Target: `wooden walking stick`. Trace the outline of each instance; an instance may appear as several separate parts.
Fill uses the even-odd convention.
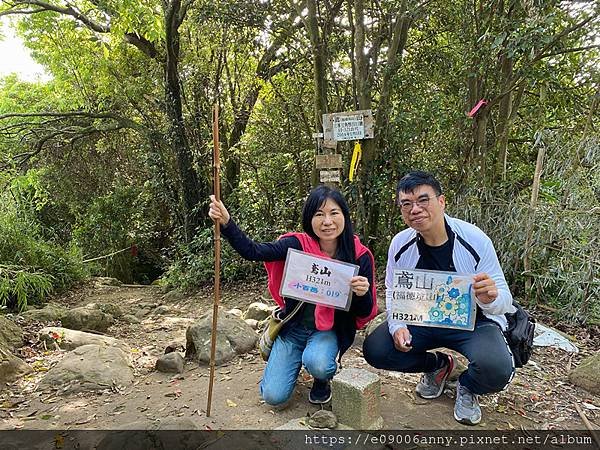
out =
[[[210,418],[213,384],[214,380],[215,364],[216,343],[217,327],[218,309],[220,294],[220,223],[215,221],[214,241],[215,257],[214,292],[213,314],[211,338],[210,375],[208,393],[206,415]],[[219,107],[216,103],[213,108],[213,177],[214,195],[217,201],[220,201],[220,167],[219,144],[219,131],[218,127],[219,119]]]

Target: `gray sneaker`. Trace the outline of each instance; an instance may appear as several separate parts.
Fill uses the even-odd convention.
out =
[[[470,425],[475,425],[479,423],[482,415],[478,400],[478,396],[472,393],[458,381],[456,388],[456,398],[454,410],[454,416],[457,421],[463,424]]]
[[[416,391],[419,396],[425,399],[433,399],[439,397],[443,393],[446,382],[454,367],[454,362],[451,355],[446,355],[448,363],[441,368],[431,372],[424,373],[416,387]]]

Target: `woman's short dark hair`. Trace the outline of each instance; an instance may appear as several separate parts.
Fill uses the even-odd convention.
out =
[[[401,192],[408,193],[413,193],[416,188],[423,185],[430,185],[438,196],[442,194],[442,188],[438,180],[430,173],[423,171],[411,171],[402,177],[398,183],[396,191],[397,199]]]
[[[304,232],[318,241],[318,238],[312,226],[312,219],[318,210],[329,198],[339,205],[345,220],[345,225],[341,234],[338,238],[338,243],[335,258],[346,262],[355,263],[354,234],[348,205],[342,194],[337,190],[324,185],[319,185],[310,192],[304,204],[302,214],[302,224]]]

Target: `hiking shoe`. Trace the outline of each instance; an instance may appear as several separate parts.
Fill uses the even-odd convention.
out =
[[[425,399],[433,399],[439,397],[443,393],[446,382],[454,367],[454,362],[451,355],[445,355],[447,359],[446,365],[432,372],[424,373],[416,387],[416,391],[419,396]]]
[[[315,404],[322,404],[326,403],[330,401],[332,397],[331,389],[329,380],[324,380],[314,379],[313,385],[309,393],[308,399],[310,403]]]
[[[481,410],[479,404],[477,395],[472,393],[458,381],[456,389],[456,398],[454,410],[454,416],[457,421],[463,424],[470,425],[477,425],[481,420]]]

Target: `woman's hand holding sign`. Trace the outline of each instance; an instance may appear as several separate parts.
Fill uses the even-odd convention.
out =
[[[351,286],[352,292],[358,296],[364,296],[368,291],[370,285],[367,278],[363,276],[355,276],[351,278]]]

